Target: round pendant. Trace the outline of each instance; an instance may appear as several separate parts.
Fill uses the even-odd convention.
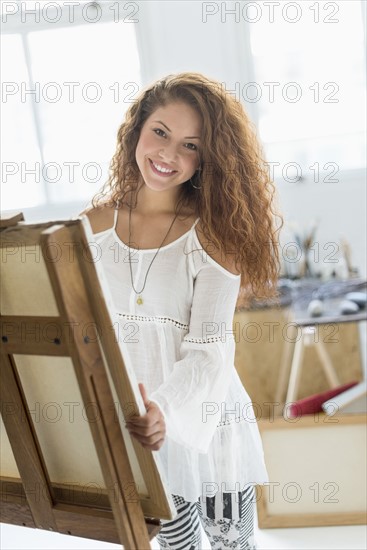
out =
[[[141,296],[139,296],[136,301],[138,305],[139,305],[143,304],[143,300]]]

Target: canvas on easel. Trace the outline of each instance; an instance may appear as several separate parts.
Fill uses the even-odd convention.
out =
[[[1,492],[2,521],[112,542],[120,542],[127,548],[143,550],[150,547],[149,540],[159,531],[159,519],[171,519],[175,514],[175,507],[166,488],[158,453],[145,449],[125,430],[124,421],[133,413],[144,414],[145,410],[132,367],[126,364],[123,357],[123,342],[116,331],[113,307],[101,264],[96,260],[94,239],[87,216],[67,221],[30,224],[22,222],[22,215],[2,220],[0,227],[1,253]]]

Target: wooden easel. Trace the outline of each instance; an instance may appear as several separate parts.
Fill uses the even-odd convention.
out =
[[[285,341],[284,346],[277,387],[275,401],[283,405],[297,401],[305,351],[307,346],[313,346],[318,356],[320,364],[330,388],[336,388],[342,384],[335,369],[328,351],[328,346],[324,343],[323,338],[319,336],[317,331],[319,326],[323,325],[327,326],[336,325],[349,322],[359,322],[367,320],[367,315],[365,311],[361,311],[354,314],[344,315],[336,314],[314,318],[305,317],[303,318],[295,318],[291,308],[288,312],[288,322],[293,325],[295,333],[291,341],[289,338]],[[287,410],[285,409],[283,414],[287,415]]]
[[[0,220],[0,251],[2,255],[1,296],[1,412],[6,431],[2,441],[8,441],[8,456],[2,455],[1,478],[1,521],[9,523],[122,544],[125,549],[140,550],[150,549],[150,541],[159,531],[159,518],[172,519],[175,511],[170,495],[165,491],[157,457],[125,434],[124,422],[132,413],[144,414],[144,407],[133,374],[124,363],[120,344],[113,329],[111,314],[101,267],[94,261],[88,239],[93,239],[87,217],[67,221],[25,225],[21,212]],[[44,401],[60,411],[63,398],[67,403],[73,393],[79,395],[85,418],[78,422],[65,421],[66,430],[62,432],[62,422],[50,421],[36,411]],[[84,470],[92,471],[90,483],[75,484],[75,470],[84,474]],[[67,394],[57,400],[53,395],[63,395],[63,389]],[[56,441],[58,452],[51,453]]]

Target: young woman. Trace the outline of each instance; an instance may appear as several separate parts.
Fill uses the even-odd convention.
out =
[[[146,408],[146,415],[132,418],[127,425],[131,435],[147,448],[160,453],[167,479],[178,513],[173,521],[162,521],[162,528],[157,538],[162,549],[201,549],[200,520],[213,549],[255,549],[254,530],[255,485],[268,482],[260,435],[250,397],[243,387],[234,367],[235,339],[232,324],[236,304],[248,304],[251,298],[275,297],[279,263],[273,203],[274,189],[254,131],[240,103],[216,82],[199,73],[181,73],[163,78],[143,90],[135,103],[131,105],[118,132],[117,149],[112,161],[109,181],[93,200],[87,214],[102,252],[102,260],[123,334],[125,329],[124,348],[136,373]]]

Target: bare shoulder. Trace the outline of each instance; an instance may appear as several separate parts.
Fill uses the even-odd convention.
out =
[[[95,208],[91,208],[80,213],[79,215],[86,215],[88,218],[92,228],[93,233],[98,233],[107,230],[113,226],[114,214],[114,208],[107,206],[100,206]]]
[[[240,275],[240,272],[236,269],[235,260],[235,255],[232,253],[223,254],[212,245],[209,240],[202,231],[201,222],[199,221],[196,226],[196,232],[200,243],[202,247],[210,257],[222,267],[231,273],[235,275]]]

